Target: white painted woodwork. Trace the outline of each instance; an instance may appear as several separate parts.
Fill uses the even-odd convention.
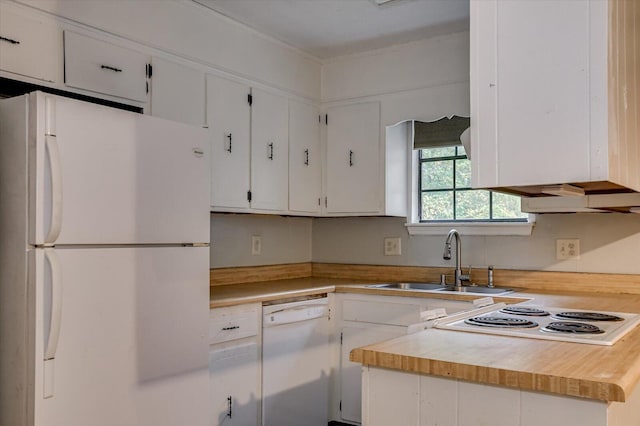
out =
[[[289,163],[288,150],[288,102],[286,98],[258,89],[252,88],[253,103],[251,109],[251,190],[252,194],[251,207],[255,209],[266,210],[286,211],[288,207],[288,181],[289,177],[288,168]]]
[[[370,382],[377,383],[381,380],[385,381],[385,386],[365,386],[363,391],[368,393],[364,397],[362,425],[378,426],[401,425],[405,426],[418,425],[419,412],[420,408],[419,400],[420,390],[420,376],[409,373],[394,372],[394,374],[387,374],[386,370],[372,368],[366,376]],[[384,401],[394,401],[393,409],[381,410],[370,405],[380,404]]]
[[[59,82],[60,55],[62,42],[61,31],[55,22],[36,15],[27,13],[23,10],[2,2],[0,6],[0,55],[0,70],[9,72],[16,75],[11,77],[19,79],[21,75],[49,82]]]
[[[634,70],[633,59],[638,55],[630,50],[623,53],[610,49],[620,49],[633,38],[632,29],[634,17],[631,5],[635,2],[618,2],[630,6],[626,11],[627,24],[623,25],[610,16],[609,8],[617,3],[604,1],[566,1],[558,0],[539,2],[532,0],[509,2],[492,0],[471,3],[471,42],[472,187],[502,187],[607,181],[638,190],[637,162],[627,160],[637,154],[636,142],[624,132],[634,132],[634,105],[638,95],[632,79],[625,81],[625,74],[611,75],[611,63],[625,63],[627,73]],[[629,105],[615,111],[615,90],[628,91]],[[615,119],[621,123],[627,120],[627,128],[616,129]],[[618,25],[620,41],[610,34]],[[624,54],[627,60],[618,59]]]
[[[159,57],[154,56],[151,62],[152,66],[151,91],[151,114],[154,116],[177,121],[202,127],[205,123],[205,80],[203,72],[176,62]]]
[[[342,409],[340,413],[333,414],[343,420],[361,422],[361,364],[349,361],[349,352],[356,348],[407,334],[407,326],[421,322],[421,312],[437,308],[445,308],[448,314],[472,308],[469,302],[422,298],[394,297],[389,296],[341,294],[336,296],[336,313],[338,320],[335,332],[341,335],[342,342],[339,355],[340,361],[338,378],[334,386],[333,403],[337,406],[341,400]],[[405,424],[394,422],[387,424]]]
[[[636,426],[640,418],[640,390],[635,389],[627,402],[606,403],[602,401],[520,390],[425,375],[415,375],[405,372],[365,366],[362,370],[363,396],[363,426],[391,424],[430,426],[533,426],[542,424],[549,426],[581,425],[588,426]],[[392,415],[405,417],[394,421]]]
[[[317,107],[309,104],[290,100],[289,105],[289,210],[293,212],[316,214],[320,213],[322,155],[320,145],[320,114]]]
[[[107,426],[116,424],[148,426],[186,424],[203,426],[208,424],[207,314],[209,304],[201,302],[208,300],[208,247],[145,247],[141,248],[77,248],[51,249],[59,260],[62,280],[61,318],[59,339],[51,376],[53,382],[45,383],[43,355],[49,334],[50,291],[51,281],[48,263],[42,249],[32,250],[29,262],[31,271],[29,287],[35,301],[35,324],[31,324],[35,346],[35,359],[31,359],[34,378],[29,404],[34,411],[34,424]],[[44,386],[49,386],[54,397],[43,398]]]
[[[361,364],[349,361],[349,354],[353,349],[375,343],[391,339],[406,334],[406,328],[397,326],[374,325],[363,323],[352,323],[348,326],[343,326],[341,330],[342,343],[341,348],[341,355],[340,378],[341,419],[347,421],[358,422],[362,421],[361,417],[362,397],[363,391],[361,383]],[[390,411],[395,411],[395,405]]]
[[[326,212],[330,214],[337,213],[375,213],[380,211],[383,194],[381,189],[380,106],[379,102],[366,102],[328,108],[326,172]]]
[[[146,54],[88,36],[65,30],[64,35],[64,44],[65,82],[67,86],[141,102],[145,102],[148,98],[146,72],[146,66],[151,58]]]
[[[250,189],[250,156],[251,148],[250,131],[251,109],[247,99],[251,89],[244,84],[209,74],[206,77],[206,106],[208,131],[211,144],[211,206],[214,210],[219,207],[224,207],[240,209],[249,209],[249,204],[247,194]]]
[[[210,327],[209,332],[211,345],[209,352],[210,386],[209,404],[211,414],[210,425],[235,425],[239,426],[252,425],[260,425],[260,374],[261,370],[260,353],[261,331],[261,305],[257,303],[210,310]],[[221,326],[232,329],[220,331]],[[231,408],[231,415],[229,418],[229,408]],[[231,407],[228,399],[231,398]],[[232,328],[239,325],[238,329]]]
[[[31,136],[35,142],[31,147],[32,166],[30,179],[34,195],[32,199],[30,244],[135,244],[209,242],[208,197],[200,195],[208,193],[209,155],[205,130],[179,123],[37,92],[22,99],[26,102],[30,101]],[[55,241],[44,241],[53,227],[51,217],[60,208],[60,231]],[[60,167],[50,167],[52,155],[47,147],[52,143],[58,146]],[[53,176],[59,176],[60,194],[51,184]],[[46,132],[56,136],[45,136]]]

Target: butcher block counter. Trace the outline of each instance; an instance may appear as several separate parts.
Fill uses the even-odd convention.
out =
[[[612,346],[604,346],[543,340],[436,329],[429,330],[353,350],[350,355],[351,360],[369,366],[499,386],[607,401],[627,401],[640,381],[640,327],[637,327]],[[511,295],[532,299],[529,303],[541,306],[602,311],[640,313],[640,295],[608,295],[588,293],[577,294],[542,292],[518,292]]]

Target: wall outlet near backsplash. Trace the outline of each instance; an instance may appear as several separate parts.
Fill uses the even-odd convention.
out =
[[[388,237],[384,239],[384,256],[398,256],[402,254],[401,247],[401,237]]]
[[[261,255],[262,245],[262,241],[261,236],[257,236],[255,234],[252,238],[251,254],[254,255]]]
[[[576,260],[580,258],[580,239],[557,239],[556,242],[556,260]]]

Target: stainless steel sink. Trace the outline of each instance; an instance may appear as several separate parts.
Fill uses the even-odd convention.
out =
[[[417,290],[443,290],[447,288],[438,283],[428,283],[406,282],[402,283],[393,283],[377,284],[367,285],[367,287],[374,288],[387,288],[394,289]]]
[[[464,293],[487,294],[498,295],[510,293],[513,289],[508,288],[477,286],[463,286],[458,288],[450,287],[445,287],[438,283],[428,283],[406,282],[401,283],[392,283],[376,284],[366,285],[370,288],[383,288],[392,289],[415,290],[454,293]]]

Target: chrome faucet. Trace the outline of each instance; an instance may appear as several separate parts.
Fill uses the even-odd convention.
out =
[[[454,276],[455,276],[454,284],[454,288],[462,287],[462,281],[470,281],[470,275],[466,275],[462,273],[461,260],[462,256],[461,251],[461,238],[459,233],[455,229],[451,229],[448,234],[445,243],[445,248],[443,256],[443,259],[447,260],[451,260],[451,241],[455,236],[456,240],[456,264]]]

